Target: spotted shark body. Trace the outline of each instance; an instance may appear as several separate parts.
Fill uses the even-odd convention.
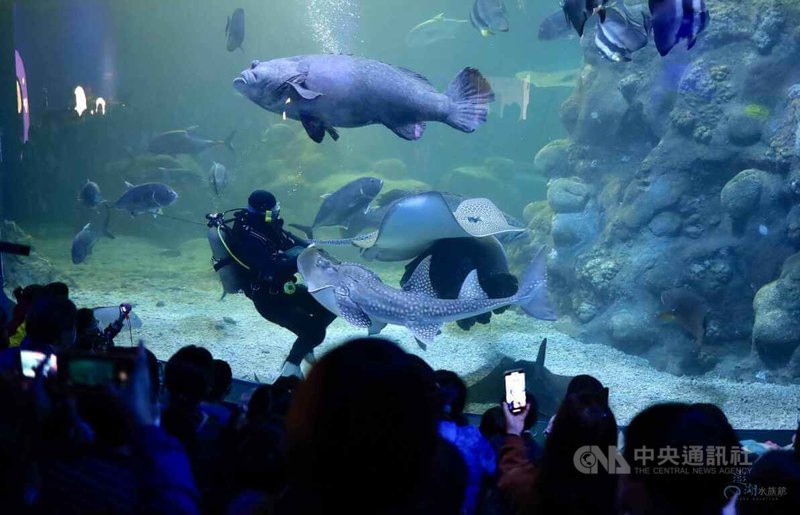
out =
[[[481,289],[476,271],[472,271],[465,280],[457,299],[437,299],[430,280],[430,256],[422,261],[401,290],[384,284],[377,274],[360,265],[340,262],[319,248],[312,246],[303,251],[298,258],[298,268],[312,296],[330,311],[357,327],[368,329],[369,334],[377,334],[388,324],[404,326],[414,335],[421,347],[426,348],[440,332],[444,323],[480,315],[508,305],[516,305],[529,315],[543,320],[555,320],[555,315],[547,297],[546,270],[546,257],[543,249],[536,254],[524,274],[517,294],[511,297],[492,299]]]

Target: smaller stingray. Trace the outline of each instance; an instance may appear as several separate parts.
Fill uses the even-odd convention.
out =
[[[693,336],[698,345],[702,345],[705,332],[706,322],[706,316],[709,310],[705,300],[692,291],[686,288],[675,288],[663,292],[661,295],[661,300],[665,310],[658,317],[663,320],[675,320]]]
[[[93,309],[95,317],[101,330],[106,328],[109,325],[118,319],[120,312],[119,306],[110,306],[106,307],[97,307]],[[143,325],[142,321],[133,310],[131,311],[123,324],[123,328],[127,330],[130,328],[135,329],[140,329]]]
[[[336,240],[313,240],[319,245],[353,245],[362,249],[362,257],[367,260],[390,261],[401,261],[413,259],[425,250],[435,241],[446,238],[479,237],[526,231],[525,227],[516,227],[509,222],[506,216],[488,198],[464,199],[454,196],[446,196],[440,192],[432,191],[407,196],[392,203],[381,221],[378,230],[352,238]]]
[[[516,78],[525,83],[529,83],[538,88],[549,88],[560,87],[571,88],[575,87],[580,71],[576,70],[566,70],[551,72],[529,71],[524,71],[516,73]]]
[[[556,413],[566,394],[568,386],[573,377],[556,374],[548,370],[545,366],[547,340],[545,337],[541,342],[535,362],[523,360],[514,360],[509,357],[504,357],[486,376],[469,386],[467,397],[469,402],[489,404],[499,403],[503,397],[504,387],[504,375],[506,370],[521,369],[525,371],[526,391],[534,395],[538,403],[540,414],[545,420]]]

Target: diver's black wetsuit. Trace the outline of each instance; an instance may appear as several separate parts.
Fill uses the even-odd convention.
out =
[[[439,298],[454,299],[458,297],[463,282],[472,270],[477,270],[479,283],[484,291],[492,298],[501,298],[511,296],[517,292],[517,278],[510,274],[505,253],[501,244],[494,239],[490,238],[455,238],[438,240],[416,258],[406,265],[401,284],[405,283],[422,260],[431,255],[430,272],[431,283]],[[491,318],[491,311],[480,315],[457,321],[459,327],[468,331],[475,323],[488,324]],[[502,313],[508,307],[503,307],[492,311],[496,314]]]
[[[242,210],[236,213],[233,229],[234,255],[250,268],[250,284],[244,292],[253,302],[257,310],[262,317],[291,331],[297,336],[287,359],[288,364],[299,365],[305,356],[324,340],[327,327],[336,317],[313,298],[304,285],[295,285],[296,291],[287,294],[283,286],[288,282],[294,283],[297,270],[296,259],[299,250],[308,246],[307,242],[284,230],[282,218],[266,223],[263,215]]]

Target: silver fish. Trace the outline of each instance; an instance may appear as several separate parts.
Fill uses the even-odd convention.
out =
[[[150,213],[154,215],[161,214],[161,209],[174,203],[177,199],[178,195],[172,188],[165,184],[157,183],[147,183],[136,185],[126,182],[127,189],[116,202],[113,207],[121,210],[128,211],[134,216],[145,213]]]
[[[232,141],[236,131],[232,131],[225,140],[210,140],[199,136],[195,133],[196,127],[191,127],[184,130],[177,130],[169,131],[159,134],[149,141],[148,148],[151,153],[172,155],[181,154],[188,154],[195,155],[211,147],[223,145],[234,154],[234,149],[232,145]]]
[[[440,13],[432,18],[421,23],[411,29],[405,39],[406,46],[412,48],[418,48],[427,46],[440,41],[455,39],[457,33],[467,22],[467,20],[453,19],[444,17],[444,13]]]
[[[351,218],[367,212],[369,205],[380,192],[383,186],[383,180],[373,177],[361,177],[346,184],[334,192],[324,196],[324,199],[311,226],[304,226],[297,224],[290,224],[306,233],[309,238],[313,238],[313,230],[319,227],[339,226],[349,228]]]
[[[214,161],[209,171],[208,178],[213,191],[217,197],[219,197],[228,184],[228,171],[226,167],[218,162]]]

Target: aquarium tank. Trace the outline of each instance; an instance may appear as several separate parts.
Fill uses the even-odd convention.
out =
[[[562,6],[558,0],[136,0],[2,0],[0,4],[2,159],[2,241],[32,246],[30,256],[3,253],[5,294],[32,283],[65,282],[77,307],[112,308],[129,302],[133,310],[115,345],[129,347],[141,339],[163,361],[185,344],[201,345],[231,365],[235,379],[270,383],[290,365],[305,374],[316,358],[349,338],[379,333],[438,368],[456,371],[469,385],[468,411],[479,414],[502,398],[502,373],[521,367],[544,415],[552,413],[570,377],[590,373],[609,387],[611,407],[623,426],[640,410],[659,401],[709,402],[720,406],[737,429],[796,429],[800,382],[800,3],[774,0],[696,0],[682,15],[658,2],[627,0],[589,11],[581,1]],[[262,224],[271,240],[258,252],[242,243]]]

